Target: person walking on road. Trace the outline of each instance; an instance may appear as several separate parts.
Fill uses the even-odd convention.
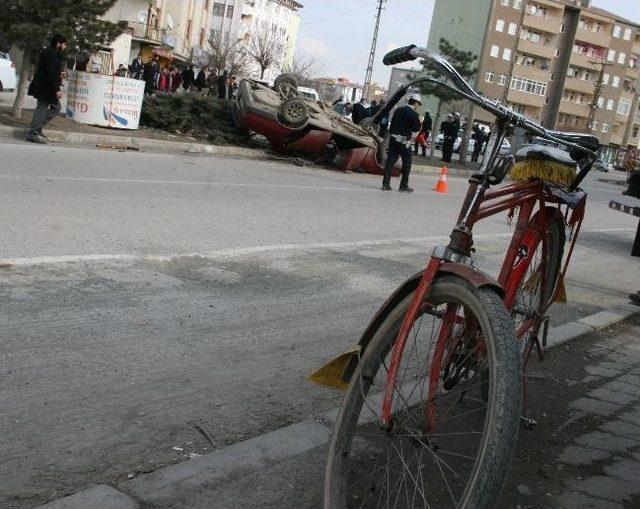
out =
[[[402,158],[402,176],[399,188],[398,190],[402,192],[411,192],[414,190],[408,186],[412,159],[411,142],[412,134],[420,129],[419,115],[416,111],[421,105],[421,97],[417,94],[413,94],[409,97],[408,104],[396,110],[391,121],[389,146],[385,166],[383,179],[382,190],[391,190],[390,182],[392,170],[398,158]]]
[[[420,131],[415,141],[414,150],[414,154],[418,156],[418,148],[421,147],[423,157],[426,157],[427,143],[430,134],[432,129],[433,122],[429,112],[426,110],[421,126]]]
[[[442,151],[443,155],[442,160],[444,162],[450,163],[451,161],[455,143],[459,129],[459,122],[456,124],[453,114],[449,114],[444,122],[443,121],[440,127],[440,131],[443,135],[443,146]]]
[[[366,119],[367,113],[366,102],[364,98],[361,98],[359,102],[353,105],[352,114],[352,121],[356,124],[360,124],[365,117]]]
[[[47,144],[48,138],[43,134],[43,129],[51,120],[57,116],[61,108],[60,100],[62,96],[62,79],[64,55],[67,44],[67,39],[59,34],[52,37],[50,46],[41,52],[34,76],[27,93],[37,99],[37,106],[34,112],[30,130],[26,140],[35,143]]]

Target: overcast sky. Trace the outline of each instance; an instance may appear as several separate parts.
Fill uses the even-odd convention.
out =
[[[299,50],[305,53],[315,55],[323,65],[322,76],[345,77],[363,83],[373,32],[377,0],[300,0],[305,6],[301,11],[301,22],[298,45]],[[374,72],[374,81],[388,87],[390,71],[381,64],[382,55],[390,49],[409,44],[426,45],[435,0],[387,0],[379,34],[378,48]],[[640,25],[640,0],[593,0],[593,5],[606,9],[636,22]]]

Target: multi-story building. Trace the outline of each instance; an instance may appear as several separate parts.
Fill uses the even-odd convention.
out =
[[[292,60],[295,52],[300,21],[299,10],[303,7],[301,3],[293,0],[213,0],[211,15],[211,36],[215,39],[222,37],[225,41],[236,40],[246,45],[251,44],[252,37],[259,37],[264,30],[271,30],[275,35],[275,39],[284,46],[280,61],[266,72],[263,80],[272,81],[279,73],[278,69],[283,67]],[[253,74],[260,75],[259,71],[254,63]]]
[[[478,72],[475,85],[485,95],[508,102],[515,110],[549,127],[570,131],[590,132],[600,137],[605,158],[612,159],[620,148],[637,147],[639,140],[638,92],[640,88],[640,24],[590,5],[590,0],[436,0],[428,45],[437,52],[440,37],[478,55]],[[485,112],[476,108],[475,119],[488,122],[493,119]]]
[[[304,81],[304,85],[313,88],[318,91],[321,99],[326,102],[332,102],[339,98],[344,102],[349,102],[354,103],[359,102],[363,95],[363,85],[353,82],[347,78],[317,78]]]
[[[112,67],[116,68],[120,63],[130,63],[140,52],[146,62],[153,54],[165,60],[176,60],[184,62],[199,56],[206,47],[210,29],[212,2],[208,0],[139,0],[118,0],[114,6],[105,14],[104,18],[114,22],[124,20],[128,22],[127,31],[112,44],[109,52],[103,52],[103,61],[110,60]]]

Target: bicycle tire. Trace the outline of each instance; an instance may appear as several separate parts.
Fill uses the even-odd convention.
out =
[[[459,303],[476,316],[490,361],[487,368],[491,373],[490,397],[482,426],[480,446],[467,482],[458,501],[451,494],[455,507],[480,509],[494,507],[506,475],[511,457],[516,445],[519,425],[521,402],[521,375],[520,362],[513,321],[499,295],[491,288],[477,288],[458,276],[448,275],[436,280],[425,298],[425,304],[453,301]],[[336,420],[330,446],[325,476],[324,499],[324,509],[352,507],[353,500],[346,486],[350,451],[366,397],[395,340],[401,322],[413,296],[412,292],[394,308],[380,325],[364,353],[352,378]],[[441,504],[427,504],[433,507],[446,507]],[[369,507],[363,500],[361,507]]]
[[[516,291],[512,306],[512,315],[516,324],[516,332],[521,322],[516,315],[531,315],[536,312],[540,316],[542,308],[546,306],[553,295],[560,273],[566,239],[565,226],[563,220],[555,214],[555,209],[549,208],[544,210],[547,215],[547,227],[546,231],[547,241],[547,254],[545,279],[548,283],[543,296],[541,289],[542,278],[538,277],[533,287],[529,293],[534,296],[527,299],[524,294],[527,293],[527,285],[539,270],[539,266],[542,262],[542,238],[537,234],[538,241],[535,246],[530,265],[526,273],[520,282]],[[524,354],[532,336],[531,333],[538,333],[539,323],[517,339],[521,342],[521,353]],[[522,309],[527,300],[529,301],[529,309]]]

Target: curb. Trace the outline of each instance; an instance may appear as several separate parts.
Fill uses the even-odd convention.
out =
[[[437,176],[441,176],[441,167],[426,165],[412,165],[412,173],[423,175]],[[447,175],[451,177],[456,177],[469,178],[473,173],[473,171],[469,169],[447,168]]]
[[[190,494],[237,477],[245,476],[260,469],[325,445],[329,442],[331,431],[338,409],[333,409],[319,415],[317,419],[312,419],[293,424],[239,443],[233,444],[196,459],[166,467],[120,484],[117,489],[105,485],[95,486],[35,509],[135,509],[141,507],[131,496],[146,504],[160,501],[180,504],[188,501]],[[551,349],[588,334],[602,330],[640,314],[640,307],[628,303],[549,329],[547,348]]]
[[[52,141],[60,143],[97,145],[102,144],[133,149],[144,149],[163,152],[197,154],[203,154],[232,157],[253,158],[263,158],[269,154],[263,150],[244,147],[214,145],[202,143],[190,143],[167,140],[160,140],[149,138],[125,136],[106,134],[84,133],[48,130],[47,134]],[[0,138],[11,138],[25,140],[27,133],[27,129],[0,125]]]

